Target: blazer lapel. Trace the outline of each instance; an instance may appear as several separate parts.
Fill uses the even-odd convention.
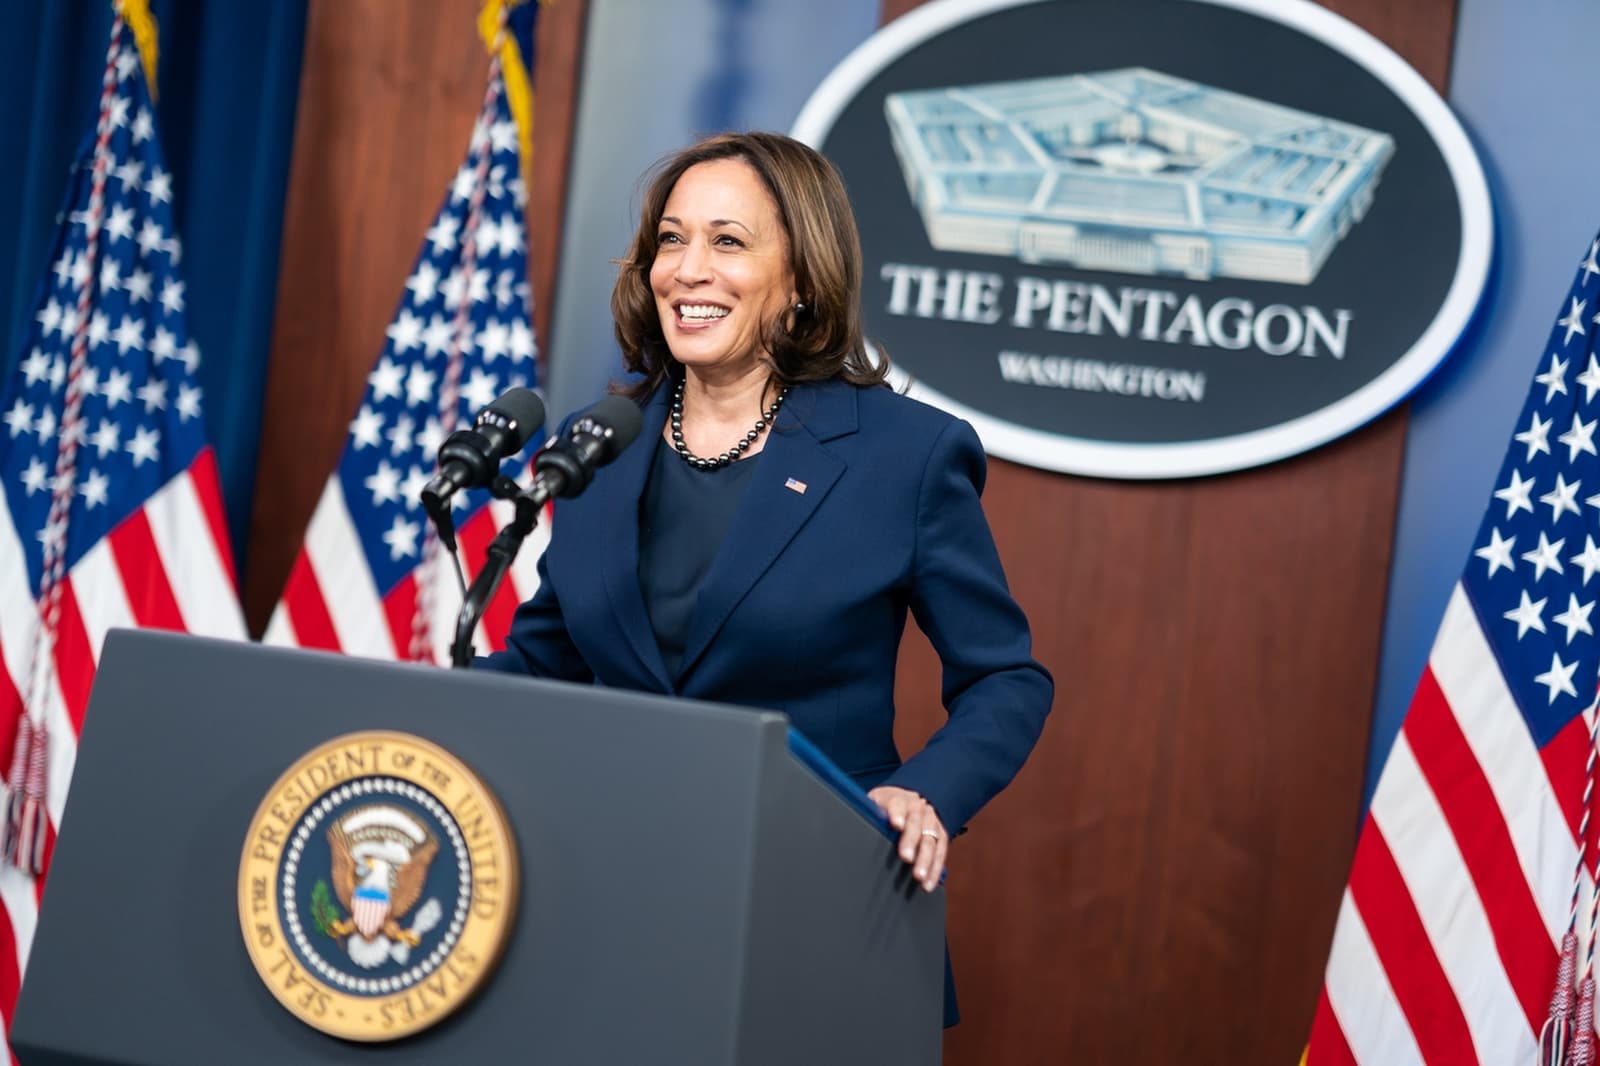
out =
[[[609,469],[599,472],[587,492],[595,501],[601,542],[600,563],[603,582],[617,620],[639,660],[664,694],[674,690],[645,608],[637,573],[639,560],[639,504],[668,412],[670,389],[658,388],[642,409],[643,418],[639,438],[616,459]]]
[[[703,655],[736,606],[794,538],[847,467],[822,441],[856,430],[856,402],[853,386],[829,382],[793,388],[760,454],[754,461],[759,464],[698,597],[678,676],[683,679]]]

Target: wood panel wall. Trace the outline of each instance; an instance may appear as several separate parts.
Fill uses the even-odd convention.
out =
[[[1030,764],[951,849],[950,940],[964,1022],[946,1035],[947,1066],[1186,1063],[1293,1066],[1305,1045],[1357,831],[1406,426],[1403,409],[1334,444],[1266,468],[1190,482],[1134,483],[1071,478],[992,459],[985,503],[1013,588],[1033,624],[1037,654],[1057,676],[1056,709]],[[1442,92],[1448,71],[1456,0],[1331,0],[1326,4],[1394,47]],[[901,749],[913,751],[940,720],[937,657],[918,635],[903,648],[897,698]],[[884,22],[918,6],[917,0],[884,0]]]
[[[1015,785],[986,810],[952,852],[950,937],[965,1019],[945,1040],[950,1066],[1183,1062],[1291,1066],[1304,1045],[1353,844],[1373,698],[1405,427],[1402,411],[1332,445],[1265,469],[1189,482],[1125,483],[1072,478],[993,460],[985,502],[1014,588],[1034,624],[1037,652],[1058,677],[1057,707],[1038,751]],[[482,89],[485,61],[474,23],[479,1],[312,0],[245,598],[253,633],[263,628],[344,434],[420,239],[461,156]],[[548,0],[540,24],[530,241],[541,331],[551,301],[585,0]],[[1456,0],[1329,0],[1328,4],[1387,42],[1442,90],[1447,75]],[[912,748],[939,720],[937,660],[916,634],[901,655],[901,741]],[[884,21],[917,6],[916,0],[883,0]]]
[[[260,634],[281,591],[322,488],[343,447],[347,429],[425,233],[466,150],[470,129],[481,105],[489,60],[475,24],[483,0],[311,0],[285,219],[277,305],[244,592],[246,616],[253,634]],[[527,205],[536,334],[546,335],[545,310],[552,306],[586,0],[546,0],[540,10],[536,45],[534,157]]]

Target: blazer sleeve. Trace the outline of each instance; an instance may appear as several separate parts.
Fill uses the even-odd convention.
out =
[[[507,635],[505,650],[474,659],[474,667],[529,675],[541,678],[585,682],[593,682],[594,675],[570,637],[566,627],[556,587],[547,567],[551,552],[547,549],[538,562],[539,585],[534,595],[517,608]]]
[[[975,432],[965,421],[952,420],[937,437],[923,472],[918,497],[910,608],[942,662],[942,699],[949,718],[921,750],[883,782],[915,791],[931,802],[951,832],[959,830],[1016,775],[1040,735],[1053,700],[1054,686],[1050,673],[1032,657],[1028,622],[1009,592],[994,542],[979,500],[986,474],[985,456]]]

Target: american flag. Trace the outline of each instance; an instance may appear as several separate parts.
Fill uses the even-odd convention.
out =
[[[145,626],[244,639],[214,455],[206,440],[196,368],[199,355],[185,324],[185,291],[173,221],[172,176],[165,166],[140,57],[126,23],[114,19],[95,129],[74,167],[37,309],[0,411],[0,706],[0,749],[15,756],[0,763],[13,807],[6,842],[15,861],[42,874],[35,880],[8,862],[0,872],[0,1009],[8,1026],[32,936],[54,827],[61,817],[94,671],[105,635],[112,626]]]
[[[1593,934],[1594,834],[1585,813],[1593,780],[1593,709],[1600,666],[1594,609],[1600,590],[1600,441],[1600,244],[1597,237],[1580,265],[1545,348],[1464,572],[1455,587],[1403,725],[1378,781],[1344,894],[1306,1058],[1310,1064],[1482,1063],[1508,1066],[1566,1060],[1539,1048],[1548,1021],[1575,1020]],[[1590,841],[1580,864],[1580,838]]]
[[[502,48],[492,47],[488,87],[466,154],[421,249],[349,432],[338,468],[325,485],[299,554],[264,638],[269,643],[335,650],[371,657],[447,663],[461,597],[454,571],[422,511],[418,495],[434,472],[437,451],[447,435],[509,388],[534,386],[537,352],[531,321],[524,220],[525,190],[519,171],[519,140],[502,73]],[[542,524],[528,541],[484,616],[479,647],[499,647],[516,604],[537,588],[537,561],[549,534]],[[515,516],[510,506],[478,490],[454,496],[458,543],[469,566],[481,561],[490,539]],[[525,456],[503,468],[513,479],[527,473]]]

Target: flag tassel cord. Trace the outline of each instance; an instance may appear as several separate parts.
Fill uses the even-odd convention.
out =
[[[1596,985],[1594,977],[1595,940],[1600,928],[1600,846],[1592,869],[1588,859],[1591,815],[1594,797],[1597,764],[1600,760],[1600,690],[1584,713],[1589,725],[1580,818],[1577,833],[1578,854],[1574,869],[1568,928],[1562,938],[1556,981],[1547,1018],[1539,1035],[1538,1066],[1594,1066],[1596,1049],[1594,1022]],[[1590,903],[1587,916],[1587,942],[1581,974],[1577,966],[1577,923],[1585,871],[1591,871]]]
[[[45,530],[37,627],[34,632],[24,707],[13,756],[1,846],[6,860],[34,876],[43,872],[47,817],[49,735],[46,711],[48,681],[61,608],[61,588],[67,551],[69,519],[83,401],[83,370],[87,361],[90,306],[100,245],[112,131],[112,100],[115,92],[120,34],[124,24],[119,5],[113,24],[103,76],[88,209],[82,221],[85,227],[84,276],[77,299],[76,314],[68,364],[64,407],[60,422],[50,508]]]
[[[469,152],[477,152],[471,196],[463,230],[461,270],[462,285],[469,286],[478,261],[478,238],[493,152],[489,133],[494,121],[497,97],[505,90],[503,52],[508,36],[505,29],[510,8],[503,0],[489,0],[480,19],[480,31],[485,30],[484,17],[494,16],[493,31],[486,36],[491,61],[484,96],[474,128]],[[415,661],[435,662],[433,627],[438,568],[443,547],[430,524],[425,528],[416,600],[413,612],[410,658]],[[470,299],[465,291],[455,311],[446,360],[445,375],[440,389],[438,413],[443,432],[448,435],[456,426],[466,334],[471,328]]]
[[[61,418],[38,598],[38,620],[33,637],[24,701],[7,775],[3,816],[0,820],[0,856],[31,876],[43,873],[48,823],[49,732],[45,708],[61,608],[61,587],[64,575],[83,398],[83,370],[86,365],[94,273],[99,256],[112,131],[112,99],[115,92],[120,33],[125,25],[133,35],[150,94],[154,99],[159,50],[157,25],[146,0],[114,0],[112,26],[103,76],[92,168],[90,201],[85,217],[84,281],[78,297],[68,365],[64,408]]]
[[[519,157],[525,186],[531,188],[532,133],[534,121],[535,99],[529,74],[534,56],[520,57],[518,41],[507,31],[510,9],[535,0],[486,0],[477,20],[480,36],[491,55],[498,58],[508,103],[518,131]],[[543,0],[542,6],[549,6],[554,0]]]

